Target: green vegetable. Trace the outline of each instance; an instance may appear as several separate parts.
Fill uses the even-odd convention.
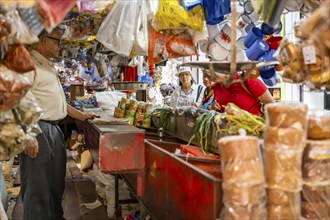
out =
[[[228,129],[220,129],[220,131],[225,132],[231,134],[238,134],[239,129],[243,128],[244,129],[245,129],[248,135],[258,136],[261,137],[264,130],[265,124],[265,120],[263,117],[257,116],[243,110],[236,105],[232,103],[229,103],[228,106],[230,108],[230,112],[232,112],[235,114],[226,114],[220,115],[215,118],[215,122],[216,121],[220,119],[225,119],[228,121],[227,125]]]
[[[208,137],[210,129],[210,127],[217,113],[216,111],[209,111],[199,116],[196,121],[196,125],[193,136],[190,139],[188,145],[189,145],[196,137],[199,143],[199,147],[201,148],[202,152],[206,154],[208,153],[212,153],[208,148]]]
[[[166,129],[169,118],[170,115],[172,110],[171,109],[167,109],[163,108],[165,109],[155,109],[151,114],[152,117],[159,117],[159,122],[156,126],[158,127],[156,128],[163,128],[164,132],[165,130]],[[156,125],[155,121],[154,122]]]

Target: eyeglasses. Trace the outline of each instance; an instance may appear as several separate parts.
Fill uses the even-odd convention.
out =
[[[45,36],[46,37],[57,41],[57,42],[60,46],[61,40],[61,39],[49,36]]]

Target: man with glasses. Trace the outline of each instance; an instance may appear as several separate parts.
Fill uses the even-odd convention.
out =
[[[36,66],[36,71],[25,74],[32,81],[32,87],[31,91],[34,95],[38,104],[44,112],[39,123],[42,133],[38,135],[34,141],[31,141],[24,152],[20,154],[21,195],[23,201],[24,211],[23,220],[57,220],[64,219],[63,214],[63,210],[61,205],[65,184],[66,162],[66,147],[64,137],[58,125],[58,121],[69,115],[74,118],[83,121],[93,116],[82,113],[66,103],[65,96],[56,70],[50,59],[58,57],[60,53],[60,44],[61,32],[59,28],[55,28],[51,33],[43,32],[39,36],[39,42],[30,46],[30,51],[31,57]]]

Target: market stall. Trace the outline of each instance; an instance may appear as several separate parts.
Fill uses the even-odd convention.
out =
[[[1,47],[0,80],[0,160],[6,160],[23,151],[28,142],[41,132],[37,124],[42,112],[28,92],[32,84],[20,74],[36,69],[23,44],[35,43],[43,29],[49,32],[58,24],[63,30],[61,41],[62,55],[53,60],[69,105],[85,113],[93,113],[95,117],[84,122],[71,121],[77,127],[80,139],[75,132],[68,141],[70,151],[77,151],[83,146],[89,151],[95,165],[93,171],[114,176],[115,187],[104,194],[115,196],[115,202],[108,213],[110,218],[120,215],[120,206],[126,203],[139,201],[142,220],[148,215],[156,219],[299,219],[330,219],[330,177],[329,173],[330,125],[330,114],[327,110],[311,111],[305,104],[280,102],[281,82],[305,84],[310,90],[325,91],[330,90],[329,41],[329,20],[330,4],[329,0],[301,1],[256,1],[252,0],[232,1],[198,1],[159,0],[156,6],[150,1],[71,1],[66,5],[39,0],[37,5],[17,5],[10,8],[0,6],[0,43]],[[248,94],[254,93],[245,88],[247,81],[260,80],[271,92],[276,103],[264,105],[259,99],[257,104],[264,109],[252,113],[240,103],[227,103],[216,111],[203,109],[198,106],[170,106],[168,101],[174,89],[169,85],[160,86],[162,77],[169,76],[165,81],[174,77],[174,73],[164,67],[172,59],[177,66],[184,66],[208,71],[211,80],[227,88],[234,85],[242,86]],[[293,11],[301,13],[306,18],[295,26],[294,33],[298,40],[294,43],[285,37],[282,29],[286,22],[280,16]],[[120,200],[119,179],[128,185],[135,200]],[[206,61],[192,60],[200,54],[205,54]],[[156,93],[161,93],[165,96],[156,101]],[[36,19],[42,15],[44,19]]]

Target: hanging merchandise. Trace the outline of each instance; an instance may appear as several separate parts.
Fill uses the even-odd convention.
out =
[[[203,8],[199,5],[188,11],[187,11],[179,4],[178,0],[160,0],[158,9],[156,13],[152,22],[153,28],[158,31],[168,29],[180,29],[189,27],[190,28],[197,31],[202,31],[204,27],[204,20],[205,20]]]
[[[0,64],[0,111],[6,111],[18,105],[21,100],[25,95],[30,88],[31,87],[31,83],[23,76],[12,71],[8,69],[3,65]]]
[[[203,6],[203,0],[183,0],[183,4],[186,10],[190,10],[195,7],[199,5],[202,6]]]
[[[5,55],[5,62],[4,64],[10,69],[18,73],[24,73],[35,70],[35,66],[32,60],[31,59],[30,55],[26,48],[21,44],[15,44],[11,46],[11,50]]]
[[[274,28],[278,26],[283,11],[284,11],[286,4],[289,1],[285,0],[252,0],[253,7],[255,8],[256,12],[260,15],[262,20],[270,26]]]
[[[0,160],[8,160],[13,156],[23,151],[29,142],[34,138],[41,132],[40,128],[37,123],[42,113],[41,108],[36,104],[36,100],[30,91],[22,100],[20,104],[15,109],[6,111],[0,111]]]
[[[129,56],[131,52],[133,45],[133,41],[132,37],[136,29],[136,26],[139,14],[138,11],[141,1],[134,1],[118,0],[112,9],[104,20],[97,33],[96,38],[101,43],[110,50],[124,56]]]
[[[157,32],[150,26],[149,32],[150,34],[148,60],[149,65],[155,64],[170,58],[174,58],[187,56],[198,55],[197,49],[194,43],[191,35],[188,29],[183,30],[178,33],[178,30],[168,30]],[[153,75],[150,70],[150,75],[153,76]]]
[[[22,19],[29,28],[33,36],[37,36],[42,32],[44,28],[40,21],[39,20],[39,16],[36,7],[33,7],[29,8],[19,8],[18,10],[20,15]]]
[[[214,25],[219,23],[224,20],[224,16],[227,14],[231,13],[230,0],[204,0],[203,2],[205,13],[206,23],[209,25]]]
[[[36,42],[39,40],[37,36],[32,33],[29,28],[22,19],[19,14],[17,10],[9,10],[5,15],[11,25],[11,33],[8,37],[7,43],[10,44],[18,43],[25,44],[31,44]]]
[[[137,23],[134,41],[133,45],[136,52],[136,56],[139,55],[147,55],[148,53],[148,31],[147,12],[147,6],[146,1],[142,1],[141,3],[139,15]]]
[[[72,8],[75,5],[76,1],[74,0],[65,0],[67,1],[59,0],[37,0],[38,8],[41,17],[42,17],[43,21],[43,25],[48,32],[50,32],[62,21]]]
[[[0,45],[3,41],[4,43],[7,39],[7,38],[11,32],[11,25],[9,21],[4,16],[0,14]]]
[[[100,54],[96,54],[95,58],[95,62],[97,70],[98,70],[100,77],[103,77],[108,75],[108,69],[107,65],[105,61],[105,59],[107,59],[106,55]]]

